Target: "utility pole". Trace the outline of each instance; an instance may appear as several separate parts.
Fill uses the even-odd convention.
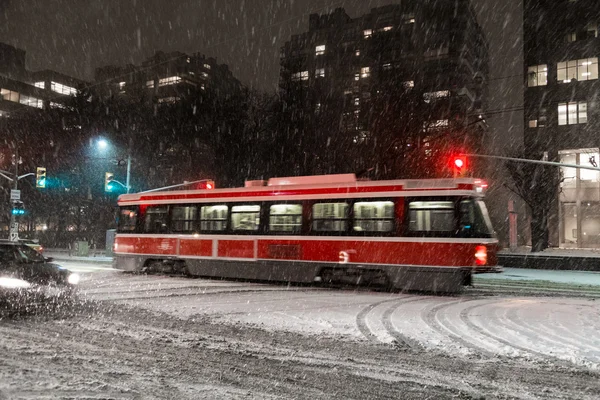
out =
[[[16,219],[16,215],[12,211],[14,207],[15,200],[20,200],[20,194],[18,190],[18,167],[19,159],[18,148],[15,143],[15,165],[14,186],[14,190],[11,190],[10,209],[11,209],[10,222],[10,232],[9,237],[10,241],[18,242],[19,238],[19,225]],[[18,195],[19,199],[14,198]]]

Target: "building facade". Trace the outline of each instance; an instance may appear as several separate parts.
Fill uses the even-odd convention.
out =
[[[524,143],[526,153],[532,158],[540,159],[547,157],[552,160],[589,167],[596,167],[600,161],[599,149],[600,145],[600,114],[598,70],[598,59],[600,52],[600,40],[597,35],[600,21],[600,2],[593,0],[524,0],[524,67],[526,76],[524,101],[525,129]],[[551,243],[566,247],[600,248],[600,181],[598,172],[590,169],[576,168],[562,168],[562,182],[556,192],[559,198],[557,209],[553,211],[558,222],[550,225]]]
[[[96,91],[103,96],[110,95],[129,94],[138,96],[142,95],[158,104],[170,104],[178,102],[183,97],[195,94],[199,91],[212,91],[217,95],[227,96],[241,89],[242,85],[233,75],[226,64],[218,64],[216,59],[198,53],[190,55],[179,52],[164,53],[159,51],[139,65],[113,66],[107,66],[96,69],[95,80],[98,86]]]
[[[25,67],[25,51],[0,42],[0,116],[8,116],[15,111],[29,107],[41,109],[46,108],[61,108],[66,106],[70,97],[76,95],[78,89],[86,82],[51,70],[35,71],[28,71]]]
[[[308,32],[293,36],[281,49],[280,87],[282,98],[292,105],[303,110],[303,126],[306,136],[323,127],[325,131],[321,136],[335,133],[346,140],[345,145],[372,148],[374,142],[385,143],[384,150],[390,148],[416,152],[421,159],[429,157],[444,146],[437,146],[441,142],[448,146],[448,138],[454,143],[463,144],[469,135],[479,145],[486,130],[485,116],[486,82],[488,74],[488,46],[470,2],[466,0],[447,2],[413,0],[373,9],[369,13],[357,18],[351,18],[341,7],[326,15],[310,15]],[[326,123],[320,122],[324,114],[328,115]],[[356,153],[364,154],[362,149]]]

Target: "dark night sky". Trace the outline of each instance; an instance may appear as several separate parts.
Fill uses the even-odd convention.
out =
[[[235,75],[245,84],[268,90],[274,90],[277,84],[279,67],[279,49],[292,35],[308,30],[308,15],[313,12],[324,13],[336,7],[344,7],[351,17],[357,17],[373,8],[395,2],[391,0],[105,0],[92,1],[78,0],[0,0],[0,42],[5,42],[27,51],[27,65],[30,70],[51,69],[88,80],[92,80],[94,68],[109,64],[139,63],[158,50],[168,51],[201,52],[229,65]],[[472,0],[490,44],[490,108],[494,110],[522,105],[521,90],[522,78],[513,76],[522,74],[521,35],[521,0]],[[507,137],[519,138],[522,134],[522,112],[496,115],[488,119],[500,144],[508,143]]]

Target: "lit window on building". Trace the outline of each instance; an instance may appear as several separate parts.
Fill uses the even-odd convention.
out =
[[[158,84],[159,87],[177,84],[182,81],[182,78],[178,76],[172,76],[170,77],[164,78],[160,78]]]
[[[560,62],[557,65],[557,79],[559,83],[568,83],[573,80],[582,81],[598,79],[598,57],[590,58]]]
[[[122,92],[123,91],[126,85],[126,82],[119,82],[119,88]]]
[[[191,58],[189,57],[187,57],[186,60],[187,63],[191,63]]]
[[[2,88],[1,90],[0,88],[0,96],[1,96],[3,100],[8,101],[15,102],[19,102],[19,98],[20,96],[18,92]]]
[[[360,79],[360,73],[355,73],[354,78],[355,81],[359,81]]]
[[[43,108],[43,101],[34,97],[21,94],[20,96],[19,103],[27,106],[39,108]]]
[[[529,66],[528,69],[528,87],[544,86],[547,85],[547,77],[548,71],[546,63],[541,65]]]
[[[360,74],[361,78],[368,78],[370,75],[370,67],[362,67],[361,70]]]
[[[415,22],[415,17],[414,13],[407,13],[402,15],[402,20],[404,24],[414,24]]]
[[[575,42],[577,40],[577,36],[576,32],[570,32],[568,33],[567,34],[567,42]]]
[[[363,36],[364,38],[368,38],[372,37],[373,32],[372,29],[367,29],[363,30]]]
[[[354,105],[356,106],[360,106],[360,99],[359,97],[355,97],[354,100]]]
[[[299,80],[305,81],[309,79],[308,71],[301,71],[292,74],[292,80],[295,81],[301,81]]]
[[[355,56],[360,56],[361,53],[360,50],[356,50],[355,52]]]
[[[424,124],[424,130],[429,131],[441,129],[446,128],[449,126],[449,120],[447,119],[443,119],[441,120],[437,120],[426,122]]]
[[[209,74],[207,72],[203,72],[201,73],[202,77],[207,78],[209,77]]]
[[[441,98],[446,98],[450,96],[450,91],[448,90],[440,90],[442,91],[427,92],[423,94],[424,101],[429,104],[432,100],[434,101]]]
[[[62,104],[54,102],[50,102],[50,108],[55,109],[67,109],[65,108],[67,107]]]
[[[72,95],[72,96],[76,95],[77,91],[75,88],[55,82],[51,81],[51,90],[57,93],[67,95]]]
[[[325,54],[326,45],[317,45],[315,49],[315,55],[317,56]]]
[[[383,27],[381,30],[385,32],[391,31],[393,28],[393,26],[385,26],[387,27]]]
[[[212,67],[208,64],[206,63],[202,65],[205,67],[203,68],[210,70],[211,68]]]
[[[383,70],[390,70],[392,68],[392,64],[390,63],[384,63],[382,66]]]
[[[538,126],[538,120],[536,119],[532,119],[534,120],[529,120],[528,123],[528,127],[531,128],[537,128]]]
[[[200,88],[201,90],[205,90],[205,84],[200,84]]]
[[[176,102],[180,100],[180,98],[179,97],[171,96],[169,97],[159,98],[158,101],[159,105],[161,103],[166,103],[171,104]]]
[[[153,80],[148,80],[146,83],[146,87],[149,88],[154,88],[155,81]]]
[[[406,81],[402,83],[403,87],[407,89],[414,88],[415,84],[414,86],[414,81],[410,80],[412,81]]]
[[[315,76],[316,78],[320,78],[325,77],[325,69],[323,68],[319,68],[315,70]]]
[[[319,101],[317,104],[316,102],[315,109],[315,113],[317,113],[318,114],[321,110],[321,104]]]
[[[45,81],[41,81],[39,82],[35,82],[34,86],[38,88],[45,89]]]
[[[587,123],[587,102],[583,101],[578,102],[567,102],[558,104],[558,125],[570,125]]]

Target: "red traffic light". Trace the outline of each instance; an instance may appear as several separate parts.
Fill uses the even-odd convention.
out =
[[[465,156],[456,156],[455,158],[454,156],[452,163],[453,167],[457,170],[462,170],[466,168],[467,164],[467,160]]]
[[[195,189],[200,190],[207,190],[213,189],[215,188],[215,184],[213,180],[205,180],[200,182],[195,185]]]

